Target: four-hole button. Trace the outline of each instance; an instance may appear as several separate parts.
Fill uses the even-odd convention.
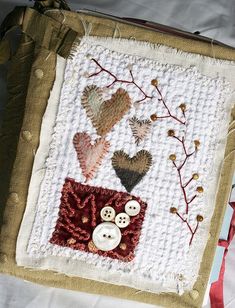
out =
[[[113,208],[109,206],[105,206],[104,209],[103,207],[100,213],[101,217],[104,221],[112,221],[115,217],[116,213],[114,209],[115,208]]]
[[[130,218],[129,215],[125,214],[127,213],[121,212],[123,213],[119,213],[115,218],[115,221],[116,225],[120,228],[124,228],[128,226],[130,222]]]

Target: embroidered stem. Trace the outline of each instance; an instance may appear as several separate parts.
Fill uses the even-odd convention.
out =
[[[191,236],[190,240],[189,245],[191,245],[195,234],[196,233],[199,226],[199,222],[197,219],[197,223],[196,226],[194,230],[192,228],[188,222],[186,218],[185,220],[177,211],[176,215],[185,223],[186,223],[187,226],[191,234]]]
[[[190,184],[193,179],[193,175],[183,186],[183,188],[185,188]]]
[[[172,114],[160,90],[158,86],[158,81],[154,79],[151,83],[155,88],[157,91],[160,97],[160,98],[157,100],[162,102],[168,114],[169,115],[161,116],[157,116],[157,119],[169,118],[170,117],[176,121],[183,125],[186,125],[186,121],[183,121],[177,117]],[[183,104],[182,104],[178,107],[180,107],[185,119],[185,107],[187,107]]]
[[[110,75],[113,79],[113,80],[110,84],[105,87],[108,88],[109,88],[114,84],[118,82],[120,83],[131,84],[132,84],[139,89],[139,91],[143,94],[143,98],[142,99],[137,101],[137,103],[139,103],[147,99],[147,98],[152,99],[153,97],[147,94],[146,93],[135,81],[133,74],[131,70],[129,70],[131,78],[131,80],[128,80],[120,79],[115,75],[111,72],[103,67],[96,59],[92,58],[91,60],[100,68],[100,70],[88,76],[88,78],[90,78],[98,75],[103,72],[105,72]]]
[[[189,157],[190,157],[194,154],[196,150],[195,149],[192,153],[188,153],[187,149],[186,149],[184,137],[183,136],[181,140],[179,137],[175,136],[171,136],[180,142],[182,146],[184,151],[185,157],[182,163],[179,167],[177,166],[174,160],[172,160],[173,164],[176,169],[178,173],[180,185],[184,198],[185,203],[186,207],[186,214],[188,214],[189,208],[189,204],[196,198],[196,194],[192,199],[188,200],[185,188],[186,188],[189,183],[190,183],[192,179],[191,179],[185,184],[183,184],[182,176],[181,171],[183,167],[187,161]]]
[[[176,136],[174,130],[169,130],[167,135],[177,140],[181,145],[182,146],[185,157],[182,163],[178,166],[177,165],[175,161],[176,160],[176,156],[175,154],[171,154],[168,158],[172,161],[173,165],[177,171],[177,172],[179,179],[180,187],[184,198],[185,208],[185,214],[187,215],[189,212],[189,205],[196,199],[197,195],[196,193],[192,198],[191,196],[190,200],[187,195],[186,189],[189,184],[194,180],[197,180],[200,176],[196,173],[194,173],[189,180],[184,183],[183,184],[182,174],[181,172],[187,161],[198,149],[200,143],[198,140],[194,140],[195,149],[193,152],[189,153],[186,147],[185,143],[185,139],[184,137],[180,138]],[[181,214],[180,214],[176,208],[172,207],[170,210],[170,212],[177,215],[187,226],[191,234],[191,238],[189,244],[190,246],[192,242],[194,237],[194,236],[197,231],[199,226],[199,221],[200,223],[203,219],[202,215],[197,215],[197,224],[193,231],[193,229],[186,218],[185,220]],[[203,192],[203,188],[198,186],[196,190],[199,194]]]

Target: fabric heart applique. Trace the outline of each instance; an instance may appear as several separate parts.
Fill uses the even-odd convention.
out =
[[[117,122],[119,122],[126,112],[130,109],[131,105],[131,100],[128,92],[121,88],[119,88],[113,95],[112,93],[111,99],[104,101],[102,94],[103,94],[101,89],[95,85],[85,87],[81,100],[82,105],[85,109],[88,116],[91,120],[93,125],[96,129],[98,135],[103,136],[108,133]]]
[[[151,121],[149,120],[140,120],[135,117],[134,117],[129,120],[129,124],[131,128],[133,136],[134,136],[136,144],[139,145],[140,142],[146,137],[150,130],[151,126]]]
[[[152,156],[148,151],[144,150],[139,151],[133,158],[129,157],[123,150],[114,152],[114,154],[112,158],[112,164],[115,171],[117,175],[120,179],[122,184],[126,189],[129,192],[138,184],[148,171],[152,163]]]
[[[73,141],[74,147],[77,153],[77,157],[80,163],[81,169],[82,169],[82,173],[86,179],[86,181],[92,179],[96,173],[104,157],[108,151],[110,146],[109,142],[107,141],[103,138],[96,139],[92,145],[91,141],[91,138],[87,133],[83,132],[84,133],[76,133],[74,136]]]

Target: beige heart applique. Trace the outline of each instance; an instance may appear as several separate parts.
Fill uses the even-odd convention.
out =
[[[121,88],[119,88],[113,95],[112,93],[111,99],[104,101],[102,97],[102,90],[95,85],[85,87],[81,100],[82,105],[85,109],[88,116],[91,120],[93,125],[96,129],[98,135],[103,136],[107,134],[117,122],[119,122],[126,112],[130,109],[131,105],[131,100],[128,92]]]
[[[73,141],[74,147],[77,153],[77,157],[80,163],[81,169],[82,169],[82,173],[86,179],[86,181],[92,179],[96,173],[104,157],[107,153],[109,149],[110,145],[108,141],[107,141],[103,138],[96,139],[94,143],[92,145],[91,141],[91,137],[86,133],[85,132],[81,133],[76,133],[74,136]]]
[[[140,120],[135,117],[134,117],[129,120],[129,124],[131,128],[133,136],[134,136],[136,144],[139,145],[140,142],[146,137],[150,130],[151,126],[151,121],[149,120]]]

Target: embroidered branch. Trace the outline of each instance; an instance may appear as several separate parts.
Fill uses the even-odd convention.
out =
[[[197,193],[202,193],[204,188],[200,186],[196,188],[196,193],[192,197],[188,197],[187,192],[187,188],[193,180],[197,180],[199,177],[198,173],[193,174],[190,179],[184,182],[182,176],[181,172],[187,161],[198,149],[200,142],[197,140],[194,141],[195,149],[191,154],[186,148],[185,142],[185,138],[183,136],[182,138],[175,136],[175,132],[172,130],[167,131],[169,136],[176,139],[181,145],[183,149],[185,157],[181,164],[178,166],[175,161],[176,161],[176,154],[171,154],[169,158],[172,162],[174,167],[177,171],[179,179],[180,187],[184,198],[185,208],[185,212],[182,216],[175,207],[170,208],[170,212],[176,214],[180,218],[182,222],[186,224],[191,234],[191,238],[189,244],[191,245],[195,234],[198,230],[199,224],[203,219],[202,215],[197,215],[196,219],[197,223],[194,229],[188,222],[188,218],[184,218],[184,215],[188,215],[189,211],[189,207],[192,202],[197,198]],[[90,59],[96,64],[99,69],[95,72],[89,75],[88,78],[96,76],[103,72],[107,73],[107,74],[114,79],[105,88],[109,88],[116,83],[120,83],[131,84],[135,86],[143,94],[143,98],[136,102],[139,103],[147,99],[147,98],[151,99],[154,97],[147,94],[136,82],[131,69],[129,71],[131,79],[127,80],[118,78],[117,76],[107,69],[102,66],[95,58]],[[157,79],[153,79],[151,83],[157,91],[159,97],[157,102],[161,102],[165,108],[166,114],[159,116],[155,113],[150,116],[151,121],[153,122],[159,119],[171,118],[182,125],[186,125],[186,119],[185,114],[186,108],[186,104],[182,103],[179,106],[182,112],[183,119],[179,118],[173,114],[168,105],[159,87]],[[139,143],[141,139],[136,140],[136,142]],[[132,127],[134,122],[131,122]],[[136,128],[134,132],[136,135]]]
[[[176,214],[182,221],[182,222],[186,223],[187,226],[191,234],[191,239],[190,237],[189,245],[191,245],[195,234],[197,232],[199,225],[199,223],[203,221],[203,217],[201,215],[197,215],[196,219],[197,221],[195,228],[193,229],[188,222],[187,219],[184,219],[181,214],[179,214],[176,208],[172,207],[170,210],[170,211],[172,214]]]
[[[90,78],[98,75],[103,72],[105,72],[110,75],[113,79],[113,80],[110,84],[106,86],[106,88],[110,88],[113,84],[118,83],[132,84],[133,85],[137,88],[138,88],[141,93],[143,94],[143,98],[135,102],[138,103],[139,103],[149,98],[150,99],[152,99],[152,96],[148,95],[136,82],[131,69],[129,69],[131,80],[128,80],[120,79],[115,75],[111,72],[103,67],[96,59],[92,58],[91,60],[99,67],[99,70],[96,72],[88,76],[88,78]]]
[[[194,144],[195,148],[190,154],[186,148],[185,141],[184,137],[180,138],[176,136],[174,130],[169,130],[168,132],[168,136],[177,140],[181,145],[182,146],[185,157],[181,164],[178,166],[175,161],[176,161],[176,155],[172,153],[169,157],[169,158],[172,162],[174,167],[176,170],[178,174],[180,186],[184,199],[185,207],[185,214],[187,215],[189,212],[189,207],[192,202],[197,198],[197,193],[202,193],[203,191],[203,187],[199,186],[196,188],[196,192],[194,196],[188,197],[187,192],[187,188],[190,183],[194,180],[198,180],[199,176],[197,173],[192,174],[192,175],[188,180],[184,182],[182,176],[182,170],[189,158],[197,152],[200,145],[200,141],[198,140],[194,140]],[[191,238],[189,244],[190,246],[192,242],[195,234],[198,228],[199,224],[203,219],[202,215],[197,215],[197,223],[195,228],[193,229],[186,217],[186,219],[181,215],[175,207],[171,207],[170,212],[177,215],[187,226],[191,234]]]
[[[107,69],[102,66],[96,59],[92,58],[90,59],[98,66],[99,70],[89,75],[88,78],[90,78],[98,75],[103,72],[107,73],[107,74],[113,78],[112,82],[106,86],[106,88],[110,88],[113,84],[118,83],[131,84],[138,88],[141,93],[143,94],[143,98],[135,102],[138,103],[143,102],[144,100],[153,98],[153,96],[148,95],[136,82],[131,69],[129,69],[131,80],[127,80],[118,78],[117,76]],[[183,125],[186,125],[185,116],[186,105],[183,103],[179,105],[180,110],[181,109],[184,119],[184,120],[180,119],[176,116],[172,114],[162,94],[158,85],[158,81],[154,78],[151,82],[151,83],[155,88],[157,90],[159,97],[158,101],[163,103],[164,108],[165,107],[167,114],[162,116],[159,116],[156,114],[151,115],[150,120],[155,121],[158,119],[171,118]]]
[[[162,102],[164,107],[165,107],[167,114],[168,115],[159,116],[156,114],[151,115],[151,117],[150,117],[152,121],[156,121],[158,119],[171,118],[183,125],[187,124],[185,120],[184,121],[173,115],[170,110],[160,90],[158,85],[158,81],[155,79],[154,78],[151,82],[152,85],[154,86],[158,93],[160,98],[157,100],[160,102]],[[185,115],[186,105],[184,104],[182,104],[178,107],[180,108],[185,119]]]

